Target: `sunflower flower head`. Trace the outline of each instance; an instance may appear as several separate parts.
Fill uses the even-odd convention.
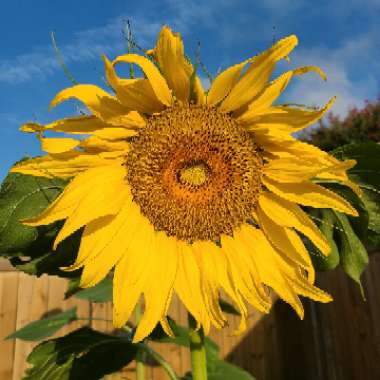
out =
[[[84,227],[76,262],[66,270],[82,268],[81,287],[90,287],[99,282],[113,269],[114,326],[119,327],[125,325],[142,294],[145,302],[144,313],[133,340],[140,341],[160,322],[167,333],[171,334],[166,315],[174,291],[198,323],[207,333],[212,325],[221,329],[226,323],[226,318],[219,306],[219,292],[224,291],[241,312],[240,330],[244,330],[248,303],[264,313],[271,307],[270,288],[304,317],[300,295],[322,302],[330,302],[331,296],[313,285],[315,272],[301,236],[306,236],[323,254],[328,255],[330,248],[325,237],[301,207],[330,208],[351,215],[357,215],[357,211],[343,198],[318,184],[318,180],[336,180],[358,192],[357,186],[348,179],[346,171],[356,163],[351,160],[342,162],[315,147],[297,140],[291,135],[316,122],[333,105],[334,97],[319,110],[273,104],[292,78],[313,71],[326,78],[319,68],[311,66],[291,70],[271,80],[276,62],[287,57],[298,43],[295,35],[284,38],[262,53],[230,67],[216,76],[206,94],[191,62],[185,56],[182,38],[165,26],[161,29],[156,45],[147,56],[126,54],[111,61],[104,57],[106,78],[113,90],[111,94],[94,85],[80,84],[63,90],[52,101],[51,108],[72,97],[87,105],[90,114],[61,119],[44,126],[32,122],[23,126],[22,131],[37,132],[47,155],[19,163],[11,171],[38,176],[70,178],[70,182],[61,195],[41,214],[24,222],[32,227],[66,219],[56,238],[54,247],[78,229]],[[145,73],[142,78],[124,79],[119,77],[114,67],[122,63],[135,64]],[[73,134],[71,138],[47,138],[42,134],[49,130]],[[83,139],[75,138],[82,134],[89,136]]]

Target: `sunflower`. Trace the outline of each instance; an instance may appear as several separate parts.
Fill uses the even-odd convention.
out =
[[[332,209],[354,216],[358,213],[346,200],[317,183],[322,180],[335,180],[359,192],[356,185],[348,180],[346,171],[356,163],[351,160],[342,162],[317,148],[295,139],[292,134],[316,122],[333,105],[334,97],[321,109],[313,110],[287,105],[273,105],[293,77],[314,71],[326,79],[319,67],[310,66],[288,71],[270,81],[276,62],[287,57],[297,44],[297,38],[293,35],[280,40],[264,52],[226,69],[213,80],[209,91],[205,92],[192,64],[185,55],[181,36],[164,26],[161,30],[155,47],[145,55],[125,54],[111,61],[104,57],[106,79],[113,93],[109,93],[94,85],[82,84],[65,89],[56,95],[50,107],[74,97],[88,108],[89,114],[62,119],[44,126],[34,123],[24,124],[22,131],[37,133],[46,155],[25,161],[13,167],[12,171],[37,176],[71,178],[70,182],[60,196],[40,215],[23,222],[33,227],[66,219],[55,240],[54,248],[76,230],[83,228],[79,250],[75,263],[64,269],[73,270],[83,267],[80,287],[91,287],[103,279],[113,268],[113,321],[117,328],[126,323],[140,298],[144,296],[144,313],[134,336],[135,343],[146,337],[159,321],[167,333],[171,334],[167,313],[174,291],[207,335],[211,325],[221,329],[227,321],[219,305],[219,292],[224,291],[241,312],[240,332],[245,329],[248,303],[266,314],[271,306],[270,288],[292,306],[302,319],[304,314],[299,295],[321,302],[330,302],[331,296],[314,286],[315,274],[310,257],[303,242],[306,236],[325,256],[331,251],[326,238],[300,206]],[[141,78],[121,79],[114,68],[121,63],[137,65],[144,74]],[[51,138],[43,136],[45,131],[63,132],[74,137]]]

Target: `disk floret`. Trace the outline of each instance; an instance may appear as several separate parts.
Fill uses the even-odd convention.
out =
[[[193,105],[186,106],[178,105],[151,117],[146,126],[131,144],[131,149],[127,156],[128,180],[131,186],[134,201],[138,203],[142,212],[151,222],[157,231],[164,231],[170,236],[174,236],[179,239],[191,242],[198,240],[218,240],[221,234],[232,234],[232,230],[250,218],[261,189],[261,169],[263,163],[252,137],[232,118],[228,114],[219,112],[215,109]]]

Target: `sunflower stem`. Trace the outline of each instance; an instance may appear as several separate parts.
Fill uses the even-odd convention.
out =
[[[190,345],[191,360],[192,370],[192,376],[193,380],[207,380],[207,364],[205,347],[204,342],[204,334],[202,328],[196,330],[196,322],[192,316],[188,313],[188,323],[190,331],[189,333]]]
[[[144,351],[140,350],[138,350],[136,357],[136,376],[137,380],[144,380],[145,378],[145,369],[144,365],[145,355]],[[141,319],[141,307],[140,303],[137,303],[136,307],[135,312],[136,325],[138,325]]]

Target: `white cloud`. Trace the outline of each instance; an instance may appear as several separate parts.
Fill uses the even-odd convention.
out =
[[[305,48],[297,50],[292,54],[292,64],[297,66],[316,65],[323,69],[326,73],[328,77],[327,82],[323,82],[316,74],[309,74],[303,77],[294,79],[292,84],[286,92],[284,98],[286,102],[293,102],[316,106],[324,105],[332,96],[337,95],[337,100],[332,108],[332,112],[343,117],[346,115],[349,108],[354,106],[363,107],[365,99],[369,99],[376,94],[378,84],[376,78],[372,73],[377,71],[374,67],[378,65],[375,56],[375,36],[371,34],[358,36],[354,39],[349,40],[342,44],[339,48],[335,49],[324,47],[313,48],[309,49]],[[363,63],[362,58],[365,58],[366,71],[359,68]],[[363,73],[363,77],[357,78],[357,72]]]
[[[140,45],[151,47],[160,28],[163,23],[168,23],[175,29],[185,33],[190,30],[191,26],[201,24],[211,26],[216,26],[216,14],[221,11],[223,7],[233,5],[235,0],[210,0],[206,3],[197,0],[190,2],[182,0],[165,0],[167,10],[165,18],[158,22],[153,19],[153,15],[136,13],[127,17],[132,21],[133,31]],[[114,19],[109,20],[105,25],[77,32],[70,43],[63,45],[59,44],[60,35],[56,36],[59,48],[64,58],[66,64],[77,62],[85,62],[99,57],[102,53],[111,55],[125,50],[126,45],[121,32],[126,17],[121,16]],[[60,68],[51,45],[46,45],[10,59],[0,61],[0,83],[16,84],[24,82],[36,77],[43,78]]]
[[[94,58],[98,58],[102,54],[109,54],[115,51],[125,49],[125,44],[122,37],[123,18],[119,17],[111,20],[103,26],[76,32],[72,41],[65,45],[59,45],[59,36],[57,36],[59,48],[63,56],[66,63],[89,61]],[[24,82],[37,76],[44,77],[50,74],[59,68],[52,46],[44,46],[38,48],[34,51],[17,56],[12,59],[0,61],[0,82],[15,84]],[[137,20],[134,26],[134,30],[139,37],[139,41],[144,42],[149,38],[156,34],[159,27],[158,23],[147,22],[144,20]]]

